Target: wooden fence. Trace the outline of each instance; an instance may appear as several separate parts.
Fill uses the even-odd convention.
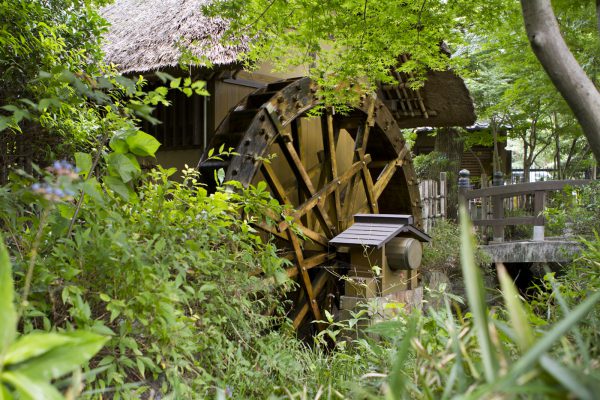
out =
[[[422,211],[423,229],[426,233],[430,233],[431,229],[439,219],[445,219],[447,215],[447,177],[446,172],[441,172],[439,180],[424,180],[419,183],[419,187],[422,207]]]

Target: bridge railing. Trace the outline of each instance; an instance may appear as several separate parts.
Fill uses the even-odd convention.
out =
[[[495,243],[504,241],[505,227],[513,225],[533,225],[533,241],[543,241],[545,236],[545,222],[544,211],[549,192],[562,191],[566,186],[574,187],[589,184],[591,180],[572,180],[550,181],[503,185],[500,179],[494,179],[495,186],[472,190],[468,170],[461,170],[459,184],[459,199],[467,205],[474,225],[480,227],[492,227],[493,234],[492,238]],[[505,216],[507,209],[511,211],[520,209],[524,210],[529,209],[531,215],[513,216]]]

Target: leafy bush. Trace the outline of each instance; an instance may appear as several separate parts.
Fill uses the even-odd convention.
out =
[[[460,230],[457,224],[449,220],[437,220],[431,232],[432,241],[428,244],[424,245],[422,264],[420,268],[423,271],[440,271],[445,273],[450,276],[458,276],[460,279]],[[476,248],[475,255],[475,259],[478,266],[483,267],[490,263],[490,258],[486,253]]]
[[[0,399],[4,400],[21,399],[64,399],[62,393],[50,382],[79,369],[81,364],[85,363],[100,350],[108,338],[85,331],[55,332],[34,332],[17,337],[17,326],[19,315],[14,303],[14,292],[9,257],[2,238],[0,235]],[[81,374],[75,374],[67,391],[69,398],[81,392]]]
[[[445,154],[437,151],[433,151],[426,154],[421,154],[414,157],[413,160],[415,171],[420,180],[427,179],[438,179],[440,172],[452,170],[451,166],[452,162]],[[456,177],[450,176],[447,178],[453,182]]]
[[[574,188],[572,187],[567,187],[561,192],[557,193],[550,198],[549,204],[545,211],[549,233],[554,235],[561,236],[565,234],[593,237],[593,233],[600,225],[600,181],[592,181],[589,185]]]
[[[260,335],[286,322],[280,317],[267,315],[268,310],[281,307],[278,296],[291,286],[283,269],[287,260],[279,258],[274,245],[264,242],[251,225],[252,220],[265,219],[265,212],[280,214],[282,210],[270,196],[264,184],[237,192],[221,191],[209,197],[197,182],[193,172],[186,173],[182,184],[167,179],[175,171],[155,170],[142,182],[136,194],[127,201],[107,185],[102,186],[103,196],[86,196],[71,236],[66,236],[73,205],[65,201],[52,208],[40,209],[40,203],[24,203],[31,191],[15,183],[10,189],[12,194],[23,199],[19,228],[13,226],[13,233],[20,230],[29,233],[13,243],[25,256],[37,236],[41,237],[38,261],[33,275],[31,302],[24,315],[24,331],[82,328],[113,337],[91,366],[107,368],[93,382],[95,389],[106,390],[113,385],[119,396],[136,396],[152,392],[172,392],[180,396],[202,393],[207,396],[217,387],[229,384],[227,378],[243,363],[250,363],[262,341],[273,341],[272,335]],[[25,285],[27,256],[16,258],[17,285]],[[271,280],[255,277],[257,271],[264,272]],[[247,391],[259,390],[256,386],[247,385]],[[135,383],[133,389],[123,385]],[[273,372],[262,370],[257,375]],[[242,211],[246,219],[239,219]]]

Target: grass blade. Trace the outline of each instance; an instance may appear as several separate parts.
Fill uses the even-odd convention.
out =
[[[543,355],[540,359],[540,364],[544,370],[550,374],[555,379],[579,398],[583,400],[591,400],[594,398],[592,394],[570,369],[562,365],[558,362],[546,355]]]
[[[413,313],[409,318],[405,335],[401,342],[400,342],[394,365],[391,371],[388,383],[389,385],[389,393],[386,393],[386,398],[391,399],[398,400],[406,397],[405,384],[406,386],[406,377],[403,372],[404,366],[409,353],[410,346],[412,338],[415,336],[419,319],[417,314]]]
[[[534,334],[529,323],[526,312],[521,302],[516,288],[511,278],[502,264],[498,264],[497,270],[502,292],[511,323],[513,329],[516,335],[516,341],[522,353],[528,350],[534,342]]]
[[[496,355],[496,350],[492,343],[488,326],[487,308],[485,298],[485,291],[481,272],[474,259],[474,248],[472,234],[472,226],[469,220],[468,214],[463,204],[460,209],[461,247],[460,252],[462,269],[469,307],[472,313],[484,368],[485,377],[487,382],[493,382],[497,376],[499,367]]]

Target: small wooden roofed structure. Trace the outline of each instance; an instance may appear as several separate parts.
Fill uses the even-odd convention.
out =
[[[410,215],[388,214],[358,214],[354,216],[354,224],[346,230],[330,240],[330,244],[337,245],[360,246],[372,246],[380,248],[394,238],[398,236],[408,237],[416,239],[422,242],[428,242],[432,239],[426,234],[413,226],[414,217]]]

